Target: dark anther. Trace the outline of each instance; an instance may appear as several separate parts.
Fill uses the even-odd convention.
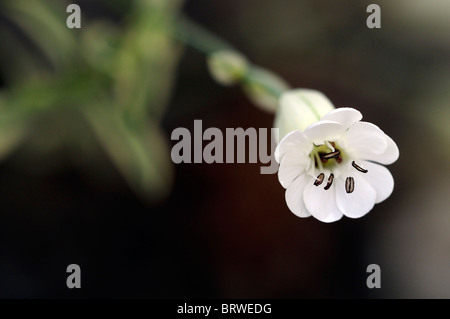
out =
[[[354,181],[353,177],[348,177],[347,176],[345,186],[347,194],[348,193],[352,193],[354,190]]]
[[[320,186],[318,185],[322,184],[322,183],[324,179],[324,175],[325,177],[324,173],[320,173],[317,177],[314,183],[315,186]]]
[[[333,182],[334,178],[334,174],[331,173],[328,179],[327,185],[323,188],[326,190],[328,190],[331,186]]]
[[[356,164],[355,161],[352,161],[352,166],[357,170],[363,173],[367,173],[369,171],[365,169],[364,169]]]
[[[338,158],[340,154],[340,151],[339,150],[335,150],[334,152],[329,153],[321,155],[320,154],[321,159],[326,160],[334,158]]]

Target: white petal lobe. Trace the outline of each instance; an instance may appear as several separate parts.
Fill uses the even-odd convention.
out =
[[[399,157],[399,150],[396,144],[389,136],[385,135],[385,139],[387,144],[387,148],[386,149],[383,153],[379,154],[370,154],[370,155],[366,157],[361,157],[364,159],[370,160],[376,162],[387,165],[391,164],[396,161]]]
[[[361,120],[362,118],[362,114],[358,111],[356,109],[345,107],[341,107],[343,108],[338,108],[328,113],[320,119],[325,120],[337,122],[341,124],[343,126],[344,130],[346,130],[353,124]]]
[[[310,153],[313,147],[312,142],[308,140],[300,130],[296,130],[291,132],[284,137],[277,146],[275,150],[275,154],[274,155],[277,162],[280,164],[285,154],[292,151],[300,152],[306,155]]]
[[[344,132],[345,131],[341,123],[330,121],[320,121],[311,125],[304,131],[304,135],[309,139],[316,145],[320,145],[324,144],[324,141],[333,141],[339,139]]]
[[[363,178],[364,173],[356,172],[347,177],[353,177],[354,181],[354,188],[353,192],[349,193],[346,192],[345,182],[346,178],[345,174],[340,177],[336,182],[335,188],[336,190],[336,203],[342,213],[346,216],[352,218],[360,218],[369,212],[374,206],[376,198],[376,192],[369,182]]]
[[[291,211],[291,212],[300,217],[307,217],[311,216],[304,203],[303,196],[304,189],[306,185],[310,178],[305,174],[301,174],[297,179],[296,178],[288,188],[285,194],[286,201],[287,205]]]
[[[356,157],[365,159],[369,159],[375,155],[379,155],[386,151],[387,143],[384,133],[377,126],[367,122],[357,122],[350,127],[340,142],[341,146],[352,153]]]
[[[388,198],[391,194],[393,190],[394,186],[394,181],[392,176],[390,172],[386,167],[373,163],[365,161],[361,162],[368,171],[364,176],[367,182],[373,187],[376,192],[376,199],[375,203],[379,203],[383,201]]]
[[[326,190],[324,189],[323,184],[315,187],[314,182],[315,178],[310,178],[306,185],[303,195],[303,199],[306,207],[310,214],[319,220],[328,223],[336,221],[342,218],[343,214],[339,209],[336,204],[335,193],[334,189],[335,185],[333,184],[330,189]],[[324,178],[328,179],[328,175]]]
[[[308,166],[310,160],[308,156],[298,151],[292,151],[285,154],[282,160],[278,171],[278,175],[279,181],[284,188],[288,188],[295,178],[296,178],[305,171]]]

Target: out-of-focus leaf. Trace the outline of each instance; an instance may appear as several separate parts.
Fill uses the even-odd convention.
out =
[[[76,108],[80,107],[101,95],[102,88],[107,80],[99,76],[95,77],[88,73],[84,72],[69,73],[64,76],[43,78],[39,80],[31,80],[24,84],[19,86],[15,86],[6,91],[2,92],[0,96],[0,159],[7,155],[22,139],[27,133],[27,127],[32,120],[46,112],[56,109],[69,108]]]
[[[0,38],[3,43],[7,43],[7,45],[2,45],[0,51],[0,63],[2,79],[6,83],[16,84],[25,82],[32,78],[36,78],[42,75],[43,71],[48,65],[45,61],[36,58],[36,52],[28,48],[27,44],[16,36],[12,29],[0,26]]]
[[[0,123],[3,122],[23,121],[42,112],[57,108],[80,106],[86,103],[89,103],[92,98],[102,95],[102,91],[107,84],[108,80],[104,77],[81,71],[79,72],[68,73],[63,76],[42,78],[30,81],[20,86],[16,86],[3,93],[0,108]]]
[[[118,46],[120,37],[122,36],[119,29],[112,24],[105,21],[98,21],[83,27],[83,32],[81,35],[81,53],[92,68],[109,75],[114,68],[114,59],[117,53]]]
[[[65,66],[65,60],[58,55],[66,56],[70,63],[59,73],[52,77],[42,75],[36,80],[29,80],[21,86],[11,87],[5,94],[0,115],[0,121],[6,129],[9,124],[22,123],[29,123],[49,111],[69,107],[81,110],[88,120],[103,147],[131,187],[144,199],[156,199],[168,194],[172,183],[173,170],[167,143],[157,123],[163,112],[171,87],[174,71],[180,52],[170,35],[177,12],[181,4],[180,0],[161,1],[153,0],[135,0],[129,24],[123,36],[116,29],[106,24],[87,25],[81,31],[81,48],[72,45],[74,38],[70,33],[66,39],[65,14],[58,20],[45,2],[27,3],[23,0],[17,2],[9,1],[6,5],[13,20],[34,40],[55,66]],[[80,52],[87,63],[79,65],[79,58],[75,58],[75,52]],[[121,37],[123,42],[117,43]]]
[[[172,85],[175,68],[180,54],[180,47],[176,45],[170,35],[173,31],[174,23],[178,11],[181,5],[182,0],[137,0],[133,11],[129,17],[129,24],[116,63],[115,77],[116,81],[115,90],[115,101],[128,117],[136,119],[149,115],[154,119],[159,119],[163,114]]]
[[[167,196],[171,188],[173,181],[173,169],[168,146],[162,133],[155,123],[146,121],[131,123],[126,122],[120,112],[109,106],[103,107],[88,108],[84,109],[84,114],[93,128],[105,150],[127,181],[137,194],[145,200],[160,200]]]
[[[76,43],[73,32],[66,27],[66,9],[62,2],[61,6],[55,6],[45,1],[11,0],[6,0],[0,5],[6,16],[23,29],[45,54],[55,67],[60,67],[67,66],[76,55]]]
[[[18,146],[26,134],[26,127],[24,122],[17,122],[19,121],[14,122],[2,121],[2,118],[0,118],[0,160],[9,154],[17,146]],[[0,95],[0,112],[4,103],[4,97]]]

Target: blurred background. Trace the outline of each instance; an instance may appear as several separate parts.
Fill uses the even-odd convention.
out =
[[[0,4],[0,180],[0,298],[77,298],[82,297],[139,298],[450,298],[450,125],[450,32],[450,2],[438,0],[380,0],[382,29],[368,29],[366,8],[372,1],[196,0],[77,1],[82,11],[82,29],[68,29],[66,8],[72,1],[48,0],[3,0]],[[275,175],[260,175],[260,164],[172,164],[170,132],[179,126],[193,130],[194,119],[203,119],[203,127],[272,128],[274,115],[256,107],[240,89],[219,86],[209,75],[204,55],[176,40],[176,24],[184,15],[228,42],[255,63],[278,74],[292,86],[320,90],[338,106],[353,106],[362,112],[365,120],[376,124],[398,143],[401,158],[389,168],[396,180],[393,195],[361,219],[325,224],[311,218],[301,219],[292,214],[285,204],[284,191]],[[73,263],[81,265],[81,289],[66,288],[66,266]],[[381,289],[366,288],[367,266],[374,263],[381,267]]]

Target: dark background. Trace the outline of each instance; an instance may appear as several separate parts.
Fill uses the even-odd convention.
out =
[[[389,168],[395,178],[395,190],[389,199],[379,204],[365,217],[355,220],[344,218],[337,223],[325,224],[312,218],[301,219],[292,214],[285,204],[284,192],[275,175],[260,175],[260,164],[175,164],[175,181],[168,197],[151,203],[144,202],[131,190],[90,132],[85,134],[98,148],[94,158],[78,159],[69,148],[62,147],[56,152],[30,155],[24,143],[0,164],[0,298],[68,298],[91,297],[122,298],[408,298],[446,298],[450,297],[449,176],[449,61],[449,3],[445,1],[379,1],[382,11],[382,29],[366,28],[368,1],[238,1],[186,1],[182,12],[231,43],[255,63],[276,72],[293,86],[320,90],[338,106],[351,106],[361,110],[365,120],[377,124],[398,143],[401,158]],[[177,69],[174,87],[161,124],[171,147],[170,134],[177,127],[193,128],[194,119],[203,119],[203,128],[252,127],[272,127],[273,115],[256,108],[238,88],[225,88],[215,83],[208,73],[204,55],[186,47]],[[106,17],[121,26],[126,12],[118,12],[103,2],[79,1],[90,21]],[[380,265],[382,289],[368,289],[366,267],[373,263]],[[66,267],[73,263],[81,266],[81,289],[68,289]],[[0,28],[13,27],[6,17]],[[8,84],[2,75],[2,88],[7,91]],[[2,64],[9,63],[4,54]]]

